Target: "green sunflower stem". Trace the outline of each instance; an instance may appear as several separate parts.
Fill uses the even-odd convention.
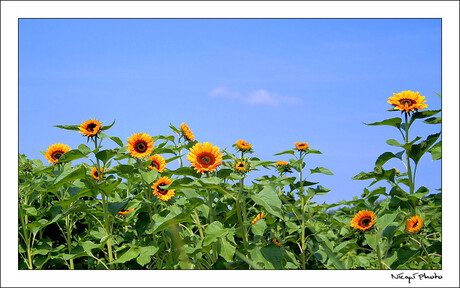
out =
[[[302,269],[305,270],[306,268],[306,255],[305,251],[306,247],[305,234],[305,207],[304,192],[302,174],[302,161],[303,163],[302,151],[300,151],[300,157],[299,155],[300,160],[299,167],[300,187],[301,209],[301,244],[302,252],[301,250],[302,256],[301,254],[302,264]]]
[[[406,148],[405,148],[407,164],[407,168],[409,180],[410,194],[414,194],[414,185],[415,185],[412,173],[410,159],[409,153],[410,149],[407,145],[409,142],[409,135],[408,116],[406,112],[405,114],[405,129],[406,135],[405,140]],[[416,215],[416,204],[411,202],[412,212],[413,215]]]
[[[236,205],[237,213],[239,224],[241,228],[242,234],[245,250],[245,255],[248,256],[248,241],[245,226],[244,228],[244,223],[242,218],[241,207],[240,199],[242,199],[242,193],[244,185],[244,178],[240,179],[240,187],[238,196],[236,199]]]
[[[377,252],[376,250],[378,259],[378,262],[379,260],[378,265],[380,270],[384,269],[383,268],[381,253],[380,248],[380,238],[377,242],[377,248],[376,246]]]

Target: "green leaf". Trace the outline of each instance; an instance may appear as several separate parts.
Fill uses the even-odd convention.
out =
[[[231,262],[233,261],[233,259],[236,249],[236,247],[231,244],[227,239],[227,237],[223,238],[222,236],[218,241],[219,241],[218,251],[219,255],[223,257],[226,261]]]
[[[318,184],[316,188],[308,188],[307,191],[309,196],[320,195],[324,195],[328,193],[328,192],[332,190],[319,185]]]
[[[134,170],[133,166],[129,165],[120,164],[112,168],[112,170],[116,173],[120,175],[125,174],[129,175],[133,175],[134,171]]]
[[[306,151],[306,154],[323,154],[318,150],[312,149],[308,149],[304,151]]]
[[[263,206],[266,210],[267,212],[280,218],[282,218],[281,211],[281,201],[278,196],[278,192],[275,192],[275,187],[271,185],[265,185],[263,189],[258,193],[251,195],[252,200],[259,205]]]
[[[137,214],[137,220],[135,226],[136,231],[138,236],[139,236],[143,235],[150,223],[150,218],[148,213],[144,212]]]
[[[264,219],[260,219],[253,225],[251,225],[251,229],[254,235],[258,235],[263,236],[264,234],[264,232],[267,227],[267,225]]]
[[[115,261],[111,262],[111,264],[122,263],[124,263],[133,259],[139,256],[140,252],[138,248],[136,247],[131,247],[117,259]]]
[[[113,123],[108,126],[101,126],[101,129],[100,130],[102,131],[110,129],[115,123],[115,119],[113,122]]]
[[[331,171],[326,168],[322,167],[317,167],[314,169],[310,169],[311,173],[311,174],[316,173],[322,173],[328,175],[334,175]]]
[[[173,132],[177,133],[175,134],[180,134],[180,130],[175,127],[175,126],[170,123],[169,127],[173,130]]]
[[[109,137],[109,138],[121,147],[124,147],[124,145],[120,138],[113,136]]]
[[[314,233],[315,237],[317,241],[321,246],[331,262],[332,262],[336,269],[345,269],[345,267],[341,261],[337,258],[336,254],[332,252],[331,248],[325,242],[327,239],[316,233]],[[309,225],[310,227],[312,226],[310,225]]]
[[[60,157],[58,162],[56,163],[61,163],[70,161],[82,158],[87,158],[87,156],[77,149],[73,149],[65,153]]]
[[[368,194],[364,197],[367,199],[369,199],[371,197],[378,195],[388,195],[385,193],[386,187],[379,187],[373,190]]]
[[[80,212],[86,211],[87,207],[86,202],[82,200],[79,199],[63,213],[65,215],[77,213],[82,213]]]
[[[370,124],[364,123],[365,124],[370,126],[385,125],[392,126],[398,128],[398,130],[401,126],[402,119],[399,117],[394,117],[396,118],[387,119],[379,122],[369,123]]]
[[[428,124],[442,124],[442,118],[440,117],[431,117],[433,118],[429,118],[423,121],[424,122]]]
[[[390,139],[386,141],[387,144],[393,146],[401,147],[405,144],[400,144],[397,140],[393,139]]]
[[[87,255],[93,256],[92,252],[91,250],[96,248],[100,248],[101,245],[100,244],[96,244],[90,241],[84,241],[86,242],[82,242],[81,245],[86,253],[87,253]]]
[[[366,239],[365,243],[367,243],[372,249],[376,250],[377,246],[377,244],[380,239],[378,234],[365,234],[365,239]]]
[[[129,200],[125,200],[127,201],[117,202],[109,202],[108,205],[108,210],[113,216],[117,215],[120,210],[124,207],[125,207]]]
[[[281,248],[274,244],[270,244],[270,245],[264,247],[260,249],[260,251],[264,258],[273,265],[274,269],[281,269],[281,266],[283,255]]]
[[[441,109],[437,110],[428,110],[420,111],[413,113],[410,124],[411,123],[417,119],[421,119],[433,116],[441,112]]]
[[[435,134],[429,135],[426,140],[423,141],[419,144],[412,145],[411,149],[409,151],[409,157],[414,160],[415,163],[417,164],[421,158],[436,141],[439,137],[441,133],[437,133]]]
[[[80,131],[79,129],[80,125],[56,125],[53,127],[55,127],[68,130],[76,131]]]
[[[64,184],[70,181],[76,180],[77,179],[81,179],[85,178],[86,174],[86,170],[84,166],[80,165],[65,171],[58,176],[50,188],[58,188]]]
[[[139,247],[139,256],[137,257],[137,261],[139,265],[143,266],[149,263],[151,263],[151,256],[153,256],[159,249],[158,247],[154,246],[148,246],[144,247]]]
[[[144,181],[150,185],[151,184],[155,181],[158,175],[158,171],[156,169],[152,169],[148,171],[145,171],[140,169],[139,171]]]
[[[207,178],[202,178],[198,181],[201,183],[205,185],[218,185],[220,184],[222,180],[220,178],[216,177],[205,177]]]
[[[433,146],[433,147],[428,150],[428,152],[430,152],[432,156],[432,160],[440,160],[442,157],[442,141],[440,141]]]
[[[228,231],[228,228],[224,228],[222,223],[217,221],[214,221],[206,227],[205,231],[205,236],[203,240],[203,246],[207,246],[217,241],[217,239],[226,235]]]
[[[287,150],[279,153],[274,154],[274,156],[282,155],[284,154],[288,154],[295,155],[295,151],[291,150]]]
[[[191,176],[196,178],[200,178],[201,176],[201,174],[198,174],[193,168],[189,167],[182,167],[175,170],[171,171],[174,175],[178,175]]]
[[[391,213],[386,214],[377,218],[375,221],[375,225],[378,229],[382,231],[388,226],[393,223],[393,222],[400,213],[398,210],[397,212]]]
[[[78,147],[78,151],[79,149],[83,154],[87,155],[91,153],[91,149],[84,144],[80,144]]]
[[[386,152],[380,155],[376,161],[375,166],[382,166],[388,161],[391,159],[396,158],[401,160],[403,155],[404,151],[402,151],[395,154],[394,154],[391,152]]]
[[[96,158],[102,161],[104,164],[104,166],[107,162],[109,160],[115,156],[117,155],[117,153],[116,151],[111,149],[106,149],[108,150],[103,150],[99,152],[96,154]]]

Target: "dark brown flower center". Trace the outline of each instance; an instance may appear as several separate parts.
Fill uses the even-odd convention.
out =
[[[369,226],[370,222],[371,224],[371,219],[366,217],[367,218],[363,218],[360,222],[361,226],[365,227]]]
[[[59,152],[55,152],[52,154],[52,158],[55,159],[59,159],[63,154],[62,152],[58,151]]]
[[[151,165],[153,167],[157,169],[158,169],[159,166],[158,163],[154,162],[152,162]]]
[[[147,146],[145,142],[138,142],[135,147],[137,151],[137,152],[141,152],[141,153],[146,151],[147,150]]]
[[[98,177],[99,176],[97,171],[95,171],[94,174],[95,177]]]
[[[416,228],[418,226],[419,222],[420,221],[416,221],[413,226],[413,228]]]
[[[240,168],[244,168],[245,167],[244,163],[239,163],[238,166]]]
[[[212,165],[210,164],[214,163],[215,159],[213,155],[209,154],[205,154],[203,155],[199,158],[199,162],[201,162],[201,164],[208,165]]]
[[[93,132],[94,130],[95,127],[96,129],[96,124],[92,123],[88,125],[87,128],[88,131]]]
[[[401,99],[400,102],[402,105],[406,105],[407,104],[409,106],[413,105],[414,103],[415,105],[415,101],[411,99]]]
[[[158,193],[163,194],[161,195],[166,195],[168,191],[167,189],[164,189],[161,187],[166,185],[158,185],[157,187]]]

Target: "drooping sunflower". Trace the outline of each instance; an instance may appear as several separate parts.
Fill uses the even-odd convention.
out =
[[[187,140],[188,139],[190,141],[194,141],[195,139],[194,135],[189,128],[185,123],[182,123],[181,125],[181,129],[183,133]]]
[[[419,231],[422,227],[423,226],[423,222],[421,218],[419,216],[415,215],[416,216],[411,217],[408,222],[406,227],[406,231],[407,230],[412,233],[415,232]]]
[[[70,151],[70,147],[61,143],[57,143],[48,147],[47,151],[45,154],[45,158],[48,159],[49,163],[56,163],[58,162],[60,157],[67,152]]]
[[[223,153],[219,153],[219,147],[215,146],[208,142],[204,142],[203,144],[199,143],[195,144],[190,150],[191,151],[188,155],[187,160],[189,160],[196,171],[199,173],[211,172],[217,169],[222,163],[223,157]]]
[[[251,149],[252,145],[243,140],[237,140],[236,144],[238,148],[242,151],[246,151]]]
[[[251,222],[251,225],[254,225],[256,222],[264,217],[264,212],[259,213]]]
[[[133,158],[143,158],[148,156],[152,153],[154,149],[153,148],[154,142],[150,136],[148,134],[144,133],[137,133],[129,137],[127,141],[128,143],[127,148]]]
[[[272,242],[276,245],[278,246],[282,246],[281,245],[277,240],[276,238],[273,238]]]
[[[79,132],[86,136],[92,136],[97,135],[97,134],[100,130],[101,126],[101,122],[100,122],[96,120],[88,120],[84,122],[79,126]]]
[[[394,96],[388,98],[388,103],[394,105],[395,110],[405,111],[407,114],[410,111],[415,112],[419,110],[427,108],[428,104],[423,104],[427,101],[424,100],[425,96],[420,96],[420,92],[414,92],[409,90],[407,91],[403,91],[399,93],[393,93]]]
[[[288,162],[284,161],[278,161],[274,164],[277,166],[278,171],[280,171],[282,173],[291,173],[292,171],[291,167]]]
[[[151,187],[154,189],[153,194],[157,196],[160,200],[167,201],[173,197],[175,193],[174,194],[175,189],[163,189],[162,186],[168,185],[172,183],[172,181],[170,178],[163,176],[165,177],[160,177]]]
[[[160,173],[164,172],[164,170],[166,166],[166,162],[164,158],[160,155],[152,155],[147,159],[152,161],[150,165],[147,167],[150,169],[155,169]]]
[[[99,174],[96,167],[95,166],[92,170],[91,174],[92,176],[95,180],[99,180],[100,179]],[[101,175],[104,172],[102,168],[100,168]]]
[[[374,213],[371,211],[366,211],[360,210],[354,217],[351,222],[351,227],[364,231],[371,228],[373,226],[374,222]]]
[[[305,150],[310,147],[309,146],[307,143],[303,143],[297,142],[295,143],[297,150],[298,150],[300,151]]]
[[[136,208],[132,208],[128,210],[122,210],[117,213],[121,215],[126,215],[132,211],[136,210],[134,209]]]

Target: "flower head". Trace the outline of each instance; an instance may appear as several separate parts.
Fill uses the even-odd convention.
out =
[[[239,160],[234,163],[234,168],[235,172],[239,173],[240,174],[245,174],[249,172],[251,170],[249,161],[245,158],[246,159]]]
[[[143,158],[148,156],[152,153],[154,149],[153,148],[154,141],[152,139],[148,134],[144,133],[137,133],[128,138],[128,143],[127,148],[133,158]]]
[[[79,132],[86,136],[92,136],[96,135],[100,132],[101,126],[101,122],[100,122],[96,120],[88,120],[84,122],[79,126]]]
[[[388,98],[388,103],[394,105],[394,109],[404,111],[407,113],[410,111],[414,112],[415,111],[427,108],[427,104],[423,104],[427,101],[424,100],[425,96],[420,96],[420,92],[413,92],[409,90],[407,91],[403,91],[399,93],[393,93],[394,96]]]
[[[237,140],[236,144],[239,149],[243,151],[247,151],[247,150],[251,149],[252,145],[243,140]]]
[[[96,167],[95,166],[92,170],[91,175],[95,180],[99,180],[100,178],[99,174]],[[100,168],[101,175],[104,172],[102,168]]]
[[[412,233],[415,232],[419,231],[422,227],[423,226],[423,222],[421,218],[417,215],[410,218],[407,224],[406,229],[407,230]]]
[[[61,143],[57,143],[48,147],[47,151],[45,154],[45,158],[48,159],[49,163],[56,163],[58,162],[60,157],[67,152],[71,150],[70,149],[68,145],[65,145]]]
[[[195,139],[194,135],[189,128],[185,123],[182,123],[181,125],[181,129],[183,133],[183,134],[186,138],[187,139],[190,141],[194,141]]]
[[[163,187],[172,183],[172,180],[169,178],[164,176],[160,178],[150,187],[154,189],[153,194],[157,196],[160,200],[167,201],[173,197],[175,193],[174,194],[175,189],[163,189]]]
[[[126,215],[132,211],[136,210],[134,209],[136,208],[132,208],[128,210],[122,210],[117,213],[121,215]]]
[[[300,151],[305,150],[309,148],[309,145],[306,143],[301,143],[297,142],[295,143],[297,150],[298,150]]]
[[[354,217],[351,222],[351,227],[364,231],[371,228],[373,226],[374,222],[374,213],[371,211],[366,211],[360,210]]]
[[[264,217],[264,212],[259,213],[251,222],[251,225],[254,225],[256,222]]]
[[[291,173],[292,171],[291,167],[288,162],[284,161],[277,161],[275,164],[277,168],[280,173]]]
[[[204,144],[198,143],[191,148],[187,158],[198,173],[212,172],[218,168],[218,166],[222,165],[223,153],[219,153],[219,147],[215,146],[207,142],[202,143]]]
[[[164,158],[160,155],[152,155],[147,159],[152,161],[150,165],[147,167],[150,169],[155,169],[160,173],[162,173],[164,170],[166,166],[166,162]]]
[[[273,238],[272,242],[276,245],[278,246],[282,246],[281,245],[277,240],[276,238]]]

